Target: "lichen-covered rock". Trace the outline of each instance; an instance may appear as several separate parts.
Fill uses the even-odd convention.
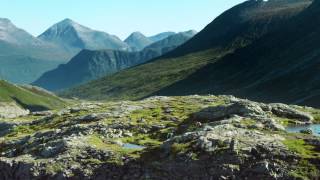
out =
[[[272,153],[272,150],[278,149],[285,149],[283,144],[280,142],[285,139],[281,136],[275,135],[269,135],[258,131],[254,131],[241,128],[237,128],[230,124],[226,124],[224,125],[220,125],[213,127],[209,130],[207,128],[202,131],[191,132],[180,136],[175,137],[166,142],[163,147],[169,148],[168,144],[179,143],[186,143],[190,142],[195,141],[196,143],[194,147],[206,152],[214,151],[222,147],[231,147],[232,141],[237,141],[237,148],[234,148],[234,142],[231,149],[236,149],[240,151],[246,151],[256,147],[263,142],[264,146],[272,147],[270,153]]]
[[[253,103],[249,101],[239,101],[228,105],[224,105],[215,107],[210,107],[203,110],[199,112],[194,115],[194,118],[204,119],[213,120],[217,120],[235,115],[244,116],[246,117],[258,115],[265,115],[265,113],[262,109],[257,103]]]
[[[15,103],[11,102],[0,102],[0,118],[14,118],[22,116],[25,116],[29,114],[30,112],[31,111],[22,108]]]
[[[283,104],[268,104],[258,103],[251,101],[247,100],[243,100],[232,97],[230,104],[218,106],[210,107],[206,108],[201,111],[194,114],[194,118],[203,119],[211,121],[219,120],[230,117],[234,116],[238,116],[256,119],[260,119],[268,122],[268,126],[275,128],[273,129],[284,130],[284,127],[282,127],[273,120],[271,120],[271,115],[276,115],[276,116],[290,119],[294,119],[299,121],[303,121],[305,123],[310,123],[314,120],[313,116],[305,112],[294,109],[287,105]]]
[[[319,148],[319,139],[311,135],[293,134],[286,133],[283,124],[290,122],[302,122],[301,117],[296,115],[303,107],[289,107],[296,111],[285,111],[295,115],[291,116],[280,114],[273,111],[273,105],[258,103],[229,96],[187,96],[185,97],[153,97],[141,101],[129,102],[131,101],[99,103],[94,102],[75,104],[71,107],[61,110],[55,110],[50,113],[43,112],[24,117],[0,120],[0,179],[51,179],[55,180],[66,179],[78,179],[82,180],[91,179],[158,179],[162,180],[175,179],[295,179],[291,174],[299,165],[300,160],[311,151]],[[306,149],[302,155],[293,149],[305,150],[301,147],[296,148],[292,146],[305,144]],[[319,161],[311,158],[308,163],[312,165]],[[313,109],[309,111],[317,114],[317,109]],[[311,157],[315,157],[318,153],[314,151]],[[311,170],[320,169],[315,165]]]
[[[32,112],[31,115],[38,116],[50,116],[54,114],[53,112],[49,111],[40,111],[36,112]]]
[[[311,115],[294,109],[288,106],[289,105],[281,104],[270,104],[270,106],[272,109],[271,111],[278,116],[288,118],[293,118],[306,122],[312,122],[314,119]]]

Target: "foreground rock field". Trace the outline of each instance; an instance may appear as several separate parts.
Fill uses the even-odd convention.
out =
[[[320,119],[320,111],[309,107],[290,106],[282,104],[264,104],[236,98],[232,96],[187,96],[185,97],[154,97],[134,102],[128,101],[103,103],[93,102],[78,102],[65,109],[45,112],[39,112],[12,119],[4,118],[0,120],[0,180],[7,180],[20,179],[26,180],[33,179],[158,179],[183,179],[187,180],[200,179],[320,179],[320,138],[307,132],[301,133],[286,133],[285,128],[290,125],[318,123]]]

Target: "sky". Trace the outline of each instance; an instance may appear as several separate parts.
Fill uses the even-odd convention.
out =
[[[81,24],[96,30],[104,31],[118,36],[123,39],[130,35],[133,31],[139,31],[149,36],[162,32],[169,31],[179,32],[193,29],[199,31],[212,21],[216,17],[229,8],[244,1],[245,0],[0,0],[0,17],[9,19],[17,26],[27,31],[35,36],[39,35],[52,25],[66,18],[69,18]]]

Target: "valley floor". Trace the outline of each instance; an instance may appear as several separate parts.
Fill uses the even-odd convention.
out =
[[[140,101],[125,101],[101,103],[97,102],[78,102],[65,109],[36,113],[12,119],[0,119],[0,179],[6,180],[17,179],[162,179],[300,179],[314,179],[319,178],[320,170],[320,138],[306,130],[302,133],[288,133],[285,128],[290,125],[316,123],[320,122],[320,110],[307,107],[291,106],[283,104],[264,104],[236,98],[232,96],[194,96],[180,97],[153,97]]]

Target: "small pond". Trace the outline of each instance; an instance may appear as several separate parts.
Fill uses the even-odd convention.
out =
[[[314,135],[316,136],[320,136],[320,124],[313,124],[309,125],[305,125],[295,126],[290,126],[286,128],[286,131],[292,133],[298,133],[302,130],[312,129],[310,130],[312,130]]]
[[[122,147],[128,149],[143,149],[146,147],[138,145],[129,143],[125,143],[125,145],[124,143]]]

